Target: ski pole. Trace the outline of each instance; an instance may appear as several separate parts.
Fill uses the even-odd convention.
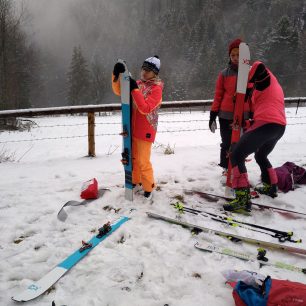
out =
[[[269,235],[274,238],[278,239],[280,243],[287,241],[295,243],[301,243],[302,241],[301,239],[297,240],[293,240],[291,237],[293,236],[293,231],[289,232],[281,231],[274,229],[258,225],[237,220],[223,216],[215,214],[201,210],[199,210],[184,206],[182,203],[178,202],[172,205],[180,212],[187,212],[206,217],[210,218],[212,220],[226,224],[227,224],[233,227],[240,227],[257,232]],[[261,231],[255,229],[260,229],[272,232],[273,234]],[[246,226],[252,227],[250,228]]]

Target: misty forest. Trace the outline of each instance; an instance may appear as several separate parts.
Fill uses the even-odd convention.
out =
[[[227,45],[230,41],[238,37],[249,43],[252,60],[263,60],[280,81],[287,97],[305,96],[306,58],[306,0],[239,0],[235,1],[221,0],[54,0],[0,0],[0,110],[23,108],[70,105],[114,103],[118,101],[111,91],[111,74],[113,66],[118,58],[125,59],[134,77],[138,77],[142,63],[147,57],[158,55],[161,60],[160,76],[165,82],[163,101],[182,100],[209,99],[213,98],[217,74],[227,65],[228,59]]]

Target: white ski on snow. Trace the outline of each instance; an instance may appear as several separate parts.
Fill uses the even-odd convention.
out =
[[[201,243],[197,242],[196,241],[195,247],[200,250],[213,253],[217,253],[233,257],[247,261],[257,262],[261,265],[271,266],[276,268],[285,269],[290,271],[299,272],[305,274],[306,274],[306,268],[301,268],[294,265],[289,264],[277,261],[272,261],[270,260],[266,261],[258,259],[257,258],[257,257],[252,254],[247,253],[239,252],[233,249],[227,247],[219,246],[213,244],[206,241],[201,241]]]

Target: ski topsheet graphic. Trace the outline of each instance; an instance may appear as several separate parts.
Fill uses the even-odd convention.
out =
[[[102,241],[112,234],[115,231],[124,223],[130,219],[123,216],[113,223],[107,223],[100,228],[98,235],[95,235],[90,241],[86,242],[82,242],[82,246],[76,251],[69,256],[55,267],[43,277],[39,280],[29,285],[27,289],[20,293],[13,296],[12,299],[18,302],[24,302],[32,300],[36,298],[42,294],[47,290],[54,284],[66,273],[83,258],[96,246]]]
[[[238,73],[235,103],[232,132],[231,141],[231,151],[233,145],[239,141],[241,132],[243,118],[244,108],[244,103],[247,86],[248,76],[250,68],[250,53],[249,48],[247,44],[242,42],[239,46],[239,60]],[[231,180],[231,164],[229,159],[229,164],[226,184],[226,188],[225,195],[228,196],[231,194],[232,181]]]
[[[130,201],[134,200],[133,199],[132,171],[132,134],[131,123],[132,109],[130,93],[130,75],[126,64],[124,60],[119,59],[118,62],[122,63],[125,67],[125,72],[120,74],[121,103],[122,111],[122,131],[121,135],[123,136],[122,163],[124,165],[125,177],[125,198]]]

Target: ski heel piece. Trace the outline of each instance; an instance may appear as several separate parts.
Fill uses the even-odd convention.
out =
[[[177,202],[172,204],[177,211],[182,214],[183,212],[184,214],[184,206],[182,202],[178,201]]]
[[[89,243],[82,240],[82,247],[78,250],[81,252],[82,252],[88,249],[92,248],[92,243]]]
[[[128,166],[129,164],[129,153],[128,149],[125,149],[123,153],[122,151],[122,158],[121,160],[122,164]]]
[[[263,248],[258,248],[257,260],[265,262],[268,262],[268,258],[266,256],[267,251]]]

